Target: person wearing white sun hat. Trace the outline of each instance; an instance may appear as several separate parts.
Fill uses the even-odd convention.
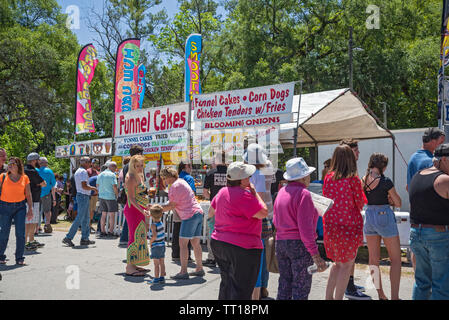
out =
[[[286,171],[283,177],[288,181],[288,185],[282,188],[279,192],[274,204],[274,217],[273,222],[276,228],[275,250],[280,272],[277,300],[284,300],[295,299],[300,300],[307,300],[311,289],[312,277],[307,271],[308,267],[314,263],[318,266],[318,272],[326,270],[326,263],[320,256],[316,242],[316,227],[319,214],[315,208],[310,193],[307,188],[310,183],[310,174],[315,171],[315,167],[309,167],[302,157],[289,160],[286,164]]]
[[[214,230],[211,236],[211,247],[216,261],[220,269],[221,275],[221,280],[218,300],[250,300],[253,289],[256,283],[260,266],[261,255],[263,247],[261,239],[262,225],[261,220],[269,214],[266,205],[257,193],[254,187],[248,179],[256,172],[255,166],[245,164],[241,162],[235,162],[230,164],[227,170],[227,187],[223,187],[212,200],[210,214],[215,216],[215,223]]]

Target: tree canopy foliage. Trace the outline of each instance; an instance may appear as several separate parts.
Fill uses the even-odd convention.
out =
[[[387,104],[389,129],[394,129],[433,126],[437,125],[437,80],[442,2],[438,0],[237,0],[178,0],[178,10],[170,19],[165,10],[159,10],[162,0],[104,0],[103,12],[93,11],[87,20],[88,28],[97,35],[94,42],[100,52],[100,58],[90,90],[96,133],[81,135],[77,141],[111,136],[113,103],[115,56],[118,44],[127,37],[140,37],[143,44],[143,61],[147,69],[145,108],[183,101],[184,54],[186,37],[193,32],[203,34],[203,45],[200,76],[203,92],[210,92],[259,86],[290,81],[302,80],[305,93],[348,87],[349,75],[349,58],[348,51],[349,27],[353,27],[353,77],[354,89],[362,99],[381,118],[383,102]],[[10,153],[24,156],[29,150],[47,154],[53,153],[55,146],[73,140],[75,75],[77,56],[83,44],[78,43],[76,36],[65,26],[66,16],[55,0],[0,0],[0,143],[6,145]],[[378,10],[378,28],[368,28],[367,23],[375,12],[366,9],[374,5]]]

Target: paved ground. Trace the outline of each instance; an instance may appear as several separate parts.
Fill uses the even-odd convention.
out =
[[[203,279],[198,277],[180,281],[171,280],[169,276],[178,273],[181,266],[166,258],[167,279],[165,284],[157,285],[151,285],[152,272],[146,277],[131,277],[125,275],[126,249],[117,247],[118,239],[95,239],[94,235],[90,238],[96,241],[96,245],[88,246],[79,246],[80,232],[74,238],[75,248],[65,247],[61,242],[66,232],[55,231],[50,235],[42,235],[36,238],[40,242],[45,243],[45,247],[40,249],[36,252],[26,256],[26,266],[16,266],[14,259],[15,243],[14,230],[11,230],[11,236],[6,253],[9,260],[6,265],[0,266],[0,272],[3,278],[0,282],[0,300],[19,299],[48,299],[52,300],[87,299],[113,299],[188,300],[217,300],[220,280],[219,269],[205,267],[206,275]],[[314,275],[311,294],[309,298],[313,300],[324,300],[328,271]],[[369,280],[366,266],[358,264],[356,270],[356,284],[363,285],[368,288],[366,293],[377,299],[376,291]],[[409,268],[403,268],[404,274],[401,280],[400,297],[405,300],[410,300],[413,283],[413,274]],[[270,273],[269,290],[271,297],[276,297],[278,274]],[[388,274],[382,274],[385,293],[389,296],[389,287]],[[166,257],[171,257],[171,248],[167,246]],[[205,251],[202,259],[206,259]],[[155,269],[151,263],[150,269]]]

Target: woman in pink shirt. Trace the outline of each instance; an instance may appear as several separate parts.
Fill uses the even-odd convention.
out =
[[[171,278],[176,280],[189,279],[189,276],[205,276],[202,264],[202,249],[200,244],[200,240],[202,232],[203,218],[203,212],[198,202],[196,201],[194,193],[188,183],[183,179],[179,177],[175,169],[167,167],[162,169],[160,173],[165,185],[169,185],[169,189],[168,193],[169,203],[162,206],[164,212],[175,209],[182,221],[179,236],[180,255],[181,265],[181,271]],[[195,272],[187,273],[188,259],[188,244],[190,240],[194,251],[196,267]]]
[[[263,246],[261,238],[262,226],[262,219],[268,216],[267,207],[249,180],[256,170],[255,166],[245,164],[241,162],[234,162],[227,168],[227,187],[223,187],[211,202],[210,216],[215,215],[215,223],[214,230],[211,236],[211,247],[216,261],[220,269],[221,275],[221,280],[219,294],[219,300],[250,300],[258,277]]]
[[[303,158],[295,158],[290,160],[286,164],[286,171],[284,174],[284,178],[289,181],[287,186],[282,188],[279,192],[274,204],[273,222],[276,228],[276,237],[275,248],[280,272],[277,300],[307,300],[310,292],[312,281],[312,276],[307,272],[307,268],[314,263],[318,266],[318,272],[326,270],[326,264],[319,254],[317,245],[315,240],[317,239],[316,228],[319,214],[315,208],[309,191],[306,189],[310,183],[310,174],[316,169],[312,167],[308,167]]]

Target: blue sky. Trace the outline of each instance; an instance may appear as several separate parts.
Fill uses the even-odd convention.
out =
[[[80,45],[82,46],[89,43],[95,43],[94,41],[98,36],[94,33],[89,31],[85,22],[84,21],[89,15],[89,11],[93,9],[98,12],[101,12],[103,7],[103,0],[56,0],[61,7],[61,11],[65,14],[68,7],[73,5],[79,7],[80,19],[80,24],[79,29],[74,29],[72,30],[77,37]],[[160,10],[165,9],[169,17],[173,17],[173,15],[177,12],[178,8],[178,4],[177,0],[164,0],[161,5],[156,6],[154,9],[155,13]]]

